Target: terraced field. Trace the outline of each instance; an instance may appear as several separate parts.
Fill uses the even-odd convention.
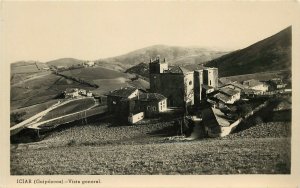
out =
[[[81,111],[89,108],[93,106],[95,103],[93,99],[94,98],[85,98],[83,99],[75,100],[68,103],[64,105],[54,109],[47,113],[40,121],[40,122],[66,115]]]

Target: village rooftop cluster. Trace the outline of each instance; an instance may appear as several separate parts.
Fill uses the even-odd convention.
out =
[[[286,85],[281,79],[277,78],[271,80],[267,82],[263,82],[253,79],[240,83],[218,78],[218,69],[211,67],[204,67],[198,70],[189,70],[180,66],[173,66],[169,65],[166,59],[161,60],[159,56],[150,60],[149,65],[150,89],[147,91],[142,89],[131,87],[125,87],[112,91],[107,94],[107,99],[108,111],[116,117],[132,124],[134,124],[145,118],[151,118],[160,116],[164,116],[164,114],[171,113],[177,110],[181,110],[185,118],[188,117],[196,124],[200,122],[203,127],[204,135],[214,137],[228,135],[241,121],[242,116],[233,118],[223,112],[225,108],[231,109],[240,101],[246,101],[252,98],[263,96],[271,96],[279,93],[291,91],[284,89]]]

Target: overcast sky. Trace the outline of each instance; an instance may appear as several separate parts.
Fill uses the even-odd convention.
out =
[[[95,2],[82,3],[78,2],[20,2],[16,3],[2,3],[2,31],[4,60],[10,62],[21,60],[32,60],[47,61],[59,58],[70,57],[81,59],[92,60],[123,54],[141,48],[157,44],[184,46],[215,47],[226,50],[240,49],[276,33],[292,24],[292,18],[296,16],[290,12],[293,5],[280,3],[228,2],[219,3],[201,2]]]

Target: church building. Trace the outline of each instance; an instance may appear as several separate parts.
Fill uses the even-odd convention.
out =
[[[205,88],[214,89],[218,88],[218,68],[204,68],[200,70],[189,70],[181,66],[172,66],[167,63],[165,58],[161,61],[158,55],[154,60],[150,59],[149,67],[150,87],[150,91],[155,93],[159,93],[167,97],[168,107],[183,107],[186,102],[188,106],[195,105],[199,105],[203,99],[203,93],[205,93]]]

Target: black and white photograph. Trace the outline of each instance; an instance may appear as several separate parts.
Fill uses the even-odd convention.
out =
[[[92,2],[52,1],[36,2],[7,2],[2,5],[3,46],[2,59],[9,69],[7,76],[9,112],[6,117],[10,121],[1,125],[8,129],[7,139],[9,154],[9,175],[27,177],[39,175],[91,175],[96,178],[100,175],[292,175],[292,140],[300,135],[295,135],[292,128],[292,113],[295,103],[293,94],[295,83],[293,51],[295,32],[299,28],[295,23],[298,3],[288,2],[207,2],[153,1],[139,2],[100,1]],[[67,179],[60,183],[75,183]],[[22,179],[20,183],[29,183]]]

